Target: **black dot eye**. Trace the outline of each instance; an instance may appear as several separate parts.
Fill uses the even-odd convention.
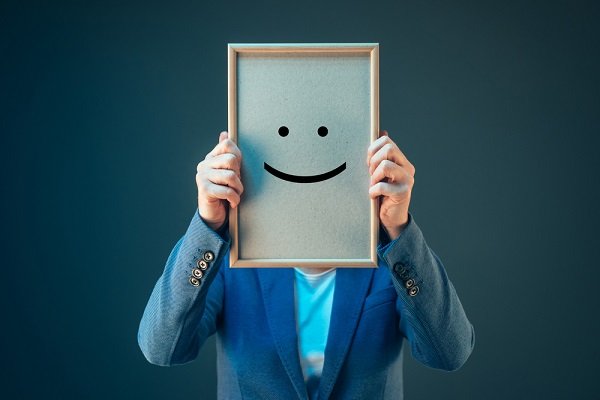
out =
[[[318,128],[318,132],[319,136],[324,137],[328,134],[328,129],[324,126],[322,126]]]
[[[279,135],[283,137],[286,137],[289,133],[289,129],[285,126],[281,126],[278,131]]]

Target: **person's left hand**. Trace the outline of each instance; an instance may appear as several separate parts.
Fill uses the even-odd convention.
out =
[[[412,189],[414,184],[415,167],[410,163],[398,147],[389,137],[387,131],[381,131],[380,137],[369,146],[367,160],[371,177],[369,192],[371,199],[381,196],[380,211],[380,221],[393,241],[397,238],[408,224],[408,211]]]

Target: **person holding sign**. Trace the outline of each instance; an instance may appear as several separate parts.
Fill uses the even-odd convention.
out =
[[[229,269],[227,263],[231,239],[228,233],[228,210],[240,204],[243,187],[240,174],[242,153],[225,131],[220,134],[218,145],[198,165],[196,179],[198,190],[198,208],[186,233],[175,246],[146,306],[138,331],[138,343],[148,362],[163,366],[183,364],[196,359],[200,348],[210,335],[217,334],[218,398],[233,399],[317,399],[398,399],[403,397],[402,360],[403,339],[407,339],[413,356],[425,366],[452,372],[463,365],[474,347],[474,331],[440,260],[425,242],[423,235],[408,210],[414,181],[415,168],[384,130],[366,151],[366,166],[371,176],[369,196],[380,199],[381,240],[378,247],[379,269],[330,268],[253,268]]]

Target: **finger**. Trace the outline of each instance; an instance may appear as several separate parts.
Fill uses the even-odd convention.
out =
[[[233,188],[240,196],[244,190],[243,185],[238,177],[234,171],[225,169],[211,169],[204,177],[214,184],[226,186]]]
[[[399,150],[398,146],[394,142],[394,141],[389,138],[387,131],[380,131],[380,137],[373,142],[369,147],[367,151],[367,165],[370,166],[372,156],[378,152],[381,148],[387,145],[394,147]]]
[[[226,131],[222,131],[219,136],[219,143],[220,143],[224,140],[228,138],[228,132]]]
[[[392,143],[388,143],[381,147],[378,152],[374,154],[369,163],[369,173],[373,174],[376,169],[377,169],[381,162],[388,160],[397,164],[405,168],[410,174],[414,176],[415,172],[415,168],[406,157],[402,152],[396,145]]]
[[[198,164],[197,168],[197,172],[202,173],[203,171],[207,171],[211,169],[218,169],[231,170],[235,172],[239,178],[240,174],[240,165],[238,159],[234,154],[230,153],[225,153],[212,157],[208,158]]]
[[[367,164],[368,166],[372,157],[387,141],[386,137],[381,137],[372,142],[367,151]]]
[[[376,153],[379,148],[386,142],[386,139],[381,139],[384,137],[388,137],[389,135],[387,131],[383,130],[379,133],[379,138],[374,141],[369,147],[367,153],[367,165],[369,165],[372,155]]]
[[[390,197],[392,200],[401,194],[403,198],[406,192],[410,190],[411,186],[410,186],[409,182],[396,182],[392,183],[384,182],[379,182],[369,188],[369,195],[371,198],[375,198],[379,196],[383,196]]]
[[[402,154],[396,145],[392,143],[385,143],[371,158],[369,164],[369,173],[372,174],[382,161],[386,160],[400,165],[404,162],[404,158]]]
[[[406,157],[404,154],[393,141],[386,136],[383,136],[378,139],[383,141],[379,142],[375,141],[370,149],[377,149],[376,153],[373,153],[367,164],[369,165],[369,173],[372,174],[379,164],[382,161],[386,159],[394,162],[404,167],[414,175],[415,173],[415,168]]]
[[[241,152],[237,146],[232,140],[228,138],[224,138],[221,140],[222,136],[220,136],[220,141],[218,145],[206,156],[206,159],[217,156],[221,154],[231,153],[235,156],[241,164],[242,156]]]
[[[214,157],[221,154],[230,153],[235,155],[237,159],[241,162],[242,157],[241,152],[235,143],[229,138],[225,138],[221,139],[224,135],[220,137],[220,141],[218,145],[214,147],[212,151],[208,154],[206,158]]]
[[[233,188],[226,186],[219,185],[209,182],[202,187],[205,191],[208,198],[227,200],[232,208],[234,208],[239,204],[240,200],[240,196]]]
[[[383,160],[377,167],[373,173],[371,177],[371,185],[387,178],[387,182],[392,182],[401,181],[408,172],[404,168],[397,164],[391,161],[387,160]]]

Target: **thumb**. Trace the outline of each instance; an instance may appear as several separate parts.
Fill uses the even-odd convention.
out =
[[[380,133],[379,137],[388,136],[389,138],[389,135],[387,131],[386,130],[382,130]]]
[[[224,131],[220,133],[219,139],[219,143],[220,143],[224,140],[228,138],[228,136],[229,136],[227,131]]]

